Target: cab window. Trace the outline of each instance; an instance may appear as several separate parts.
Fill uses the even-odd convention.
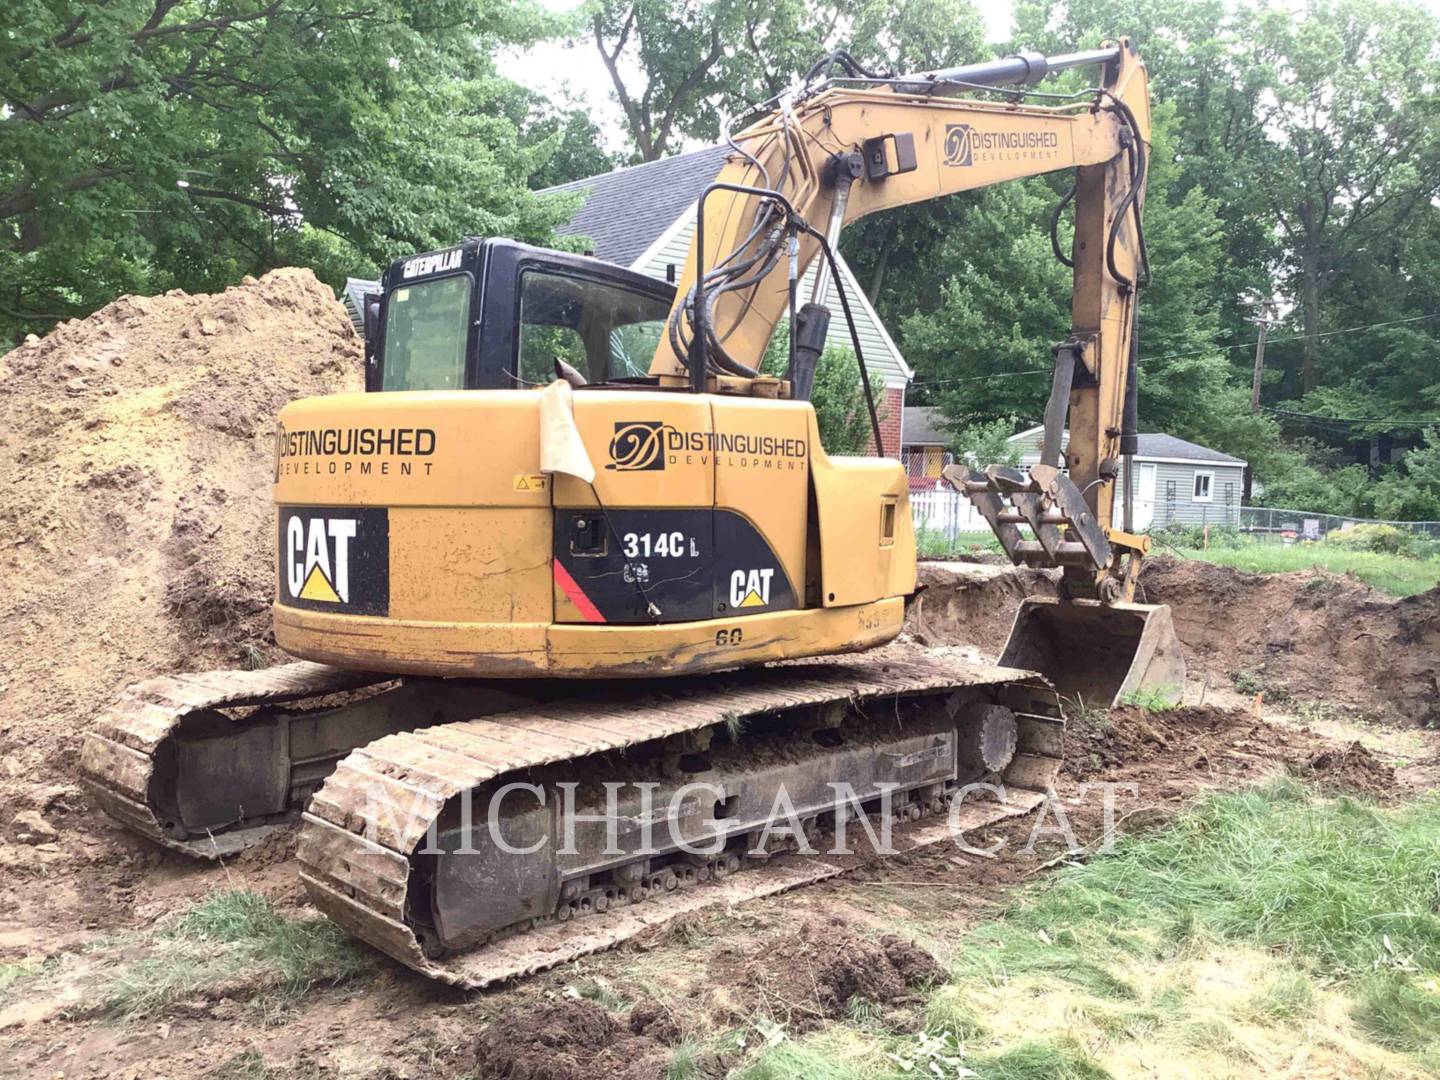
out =
[[[548,271],[528,270],[521,275],[520,325],[516,376],[521,385],[546,385],[554,379],[556,358],[576,368],[590,382],[646,375],[670,309],[667,300],[607,283]]]
[[[382,390],[450,390],[463,388],[465,377],[465,355],[469,324],[471,277],[466,273],[399,287],[390,292],[387,304],[384,345]]]

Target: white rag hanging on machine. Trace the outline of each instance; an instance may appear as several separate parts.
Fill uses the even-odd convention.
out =
[[[574,418],[571,385],[562,379],[558,379],[548,385],[542,393],[540,401],[540,467],[542,472],[549,474],[559,473],[573,476],[592,486],[597,473],[589,457]]]

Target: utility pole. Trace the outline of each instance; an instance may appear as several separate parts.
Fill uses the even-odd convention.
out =
[[[1264,349],[1270,320],[1267,312],[1255,320],[1259,328],[1259,335],[1257,341],[1252,381],[1251,412],[1256,414],[1260,408],[1260,399],[1262,378],[1264,365]]]

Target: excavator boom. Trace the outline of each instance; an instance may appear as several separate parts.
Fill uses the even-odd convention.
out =
[[[1073,168],[1076,181],[1051,220],[1055,254],[1073,270],[1071,333],[1057,345],[1040,464],[1024,473],[999,466],[951,465],[943,478],[980,510],[1013,563],[1061,570],[1064,604],[1025,603],[1003,655],[1033,662],[1067,695],[1110,704],[1140,690],[1178,700],[1185,672],[1167,609],[1135,603],[1135,586],[1150,539],[1115,526],[1117,493],[1138,442],[1135,318],[1140,288],[1149,276],[1141,220],[1151,119],[1146,69],[1127,39],[1098,50],[1049,59],[1033,54],[959,68],[922,78],[876,79],[862,74],[808,91],[733,137],[734,153],[700,202],[698,228],[671,313],[670,332],[657,348],[650,372],[662,382],[745,392],[776,324],[789,313],[793,318],[790,391],[805,396],[831,315],[822,303],[830,277],[822,266],[812,300],[800,307],[795,288],[814,258],[831,260],[842,228],[865,214],[1023,177]],[[974,99],[975,91],[1031,84],[1054,72],[1081,66],[1100,68],[1099,84],[1052,105]],[[1057,235],[1061,211],[1073,202],[1075,223],[1068,256]]]

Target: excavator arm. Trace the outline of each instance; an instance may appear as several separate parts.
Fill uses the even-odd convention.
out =
[[[832,286],[834,253],[843,227],[869,213],[1025,177],[1073,169],[1074,234],[1067,253],[1056,236],[1055,255],[1073,268],[1072,331],[1057,346],[1040,464],[1025,472],[1003,467],[947,466],[944,479],[974,502],[1015,564],[1063,568],[1062,606],[1027,605],[1013,632],[1009,659],[1052,672],[1066,666],[1049,654],[1066,650],[1086,633],[1083,617],[1091,605],[1109,608],[1107,634],[1164,660],[1155,669],[1086,687],[1107,697],[1172,678],[1177,694],[1184,675],[1166,611],[1133,604],[1137,578],[1150,539],[1116,526],[1117,489],[1137,442],[1135,332],[1138,291],[1147,275],[1141,219],[1150,128],[1147,69],[1127,39],[1097,50],[1049,59],[1032,54],[920,76],[876,78],[849,65],[848,77],[800,91],[729,140],[734,151],[699,202],[697,230],[682,271],[667,334],[657,348],[650,373],[666,385],[721,392],[806,398],[828,332]],[[1074,94],[1027,95],[1023,90],[1053,72],[1083,67],[1098,71],[1096,83]],[[785,380],[760,376],[761,360],[779,321],[791,317],[791,352]],[[807,269],[821,259],[809,297],[799,295]],[[1028,642],[1047,639],[1044,659]]]

